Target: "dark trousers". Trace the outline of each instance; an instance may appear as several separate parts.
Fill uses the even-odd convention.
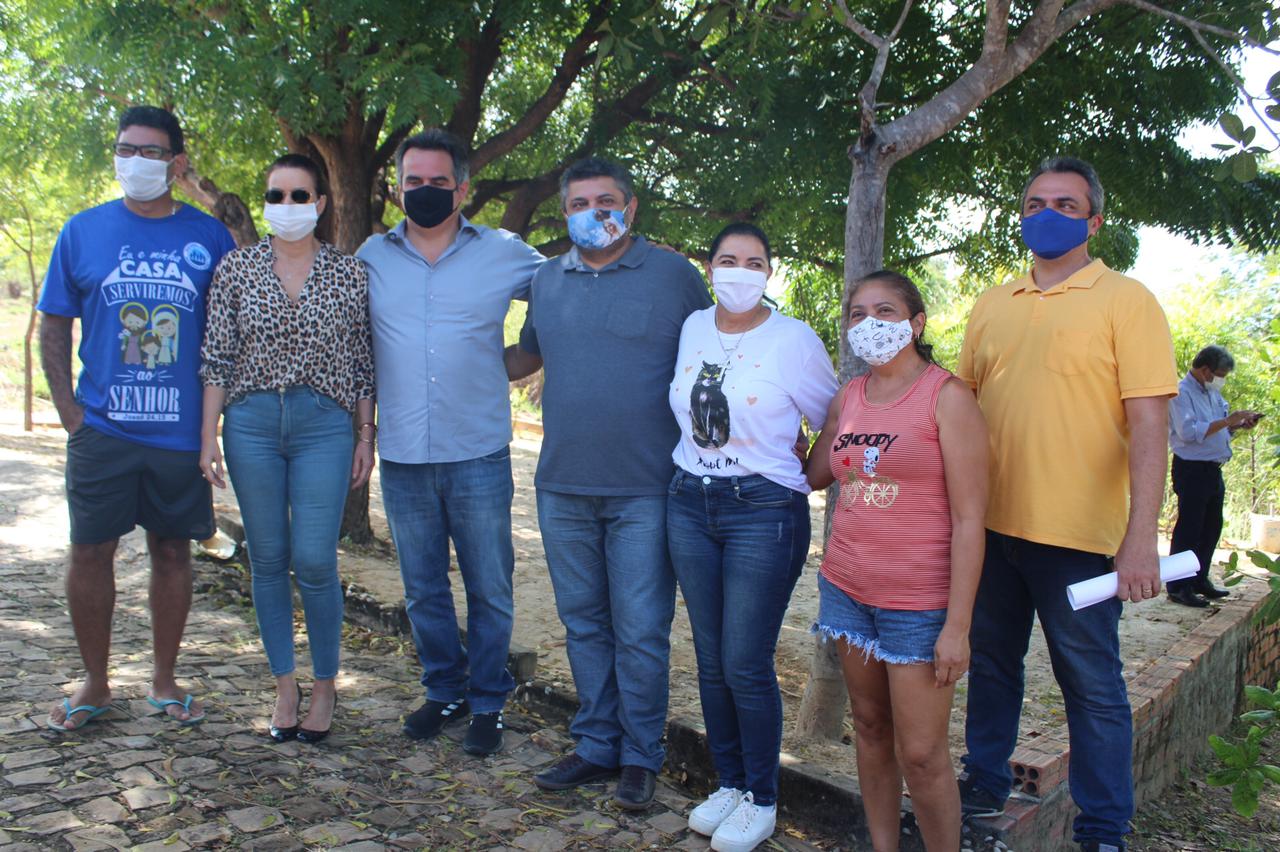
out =
[[[1174,592],[1186,588],[1194,589],[1208,580],[1209,568],[1222,531],[1225,488],[1220,463],[1204,461],[1188,461],[1174,455],[1172,462],[1172,487],[1178,499],[1178,518],[1172,534],[1171,552],[1176,553],[1191,549],[1196,555],[1201,568],[1195,577],[1169,583],[1168,592]]]
[[[967,753],[962,760],[972,780],[982,789],[1004,797],[1013,782],[1008,762],[1016,745],[1024,694],[1024,662],[1036,615],[1047,643],[1052,669],[1063,694],[1070,741],[1069,789],[1081,812],[1074,819],[1075,842],[1093,841],[1122,845],[1134,807],[1132,772],[1132,716],[1122,672],[1118,633],[1122,605],[1118,597],[1076,612],[1069,607],[1065,586],[1112,570],[1107,556],[1027,541],[988,530],[984,565],[973,613],[966,741]]]

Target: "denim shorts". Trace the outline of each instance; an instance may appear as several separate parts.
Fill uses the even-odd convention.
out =
[[[931,663],[934,657],[934,647],[946,619],[947,608],[916,611],[878,608],[864,604],[852,598],[820,574],[819,579],[820,602],[819,617],[810,630],[829,639],[841,639],[862,650],[865,658],[892,664]]]

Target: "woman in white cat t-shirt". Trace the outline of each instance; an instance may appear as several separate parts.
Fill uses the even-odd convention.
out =
[[[804,323],[773,311],[761,301],[772,268],[767,236],[756,226],[738,222],[727,227],[712,241],[708,271],[718,304],[690,315],[684,323],[669,400],[683,434],[672,456],[678,469],[668,490],[667,529],[670,554],[692,625],[705,727],[721,788],[689,815],[690,828],[712,838],[711,847],[719,852],[747,852],[774,832],[783,709],[774,667],[774,653],[786,607],[807,555],[810,537],[807,483],[795,447],[803,418],[819,428],[838,386],[829,355],[815,332]]]

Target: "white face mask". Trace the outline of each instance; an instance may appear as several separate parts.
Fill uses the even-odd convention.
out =
[[[169,161],[148,159],[136,155],[125,158],[115,156],[114,160],[116,176],[126,196],[134,201],[145,202],[161,197],[167,192],[172,181],[168,177]]]
[[[1206,387],[1214,390],[1221,394],[1225,386],[1226,381],[1225,377],[1215,376],[1206,384]]]
[[[909,320],[904,320],[895,323],[874,318],[866,317],[848,330],[847,337],[853,354],[872,365],[879,366],[886,364],[913,341],[914,333]]]
[[[264,205],[264,218],[274,234],[279,238],[288,241],[295,241],[305,238],[314,231],[318,218],[317,204],[313,202],[306,204],[274,204],[268,203]]]
[[[760,301],[766,288],[767,276],[766,272],[740,267],[714,267],[711,273],[712,285],[718,303],[731,313],[741,313],[752,311]]]

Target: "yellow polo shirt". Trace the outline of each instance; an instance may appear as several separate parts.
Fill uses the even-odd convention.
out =
[[[1178,380],[1168,322],[1154,295],[1137,281],[1109,269],[1097,259],[1055,287],[1041,292],[1030,275],[983,292],[970,315],[956,374],[974,388],[989,428],[992,449],[988,528],[1004,534],[1046,544],[1111,555],[1117,551],[1127,526],[1129,490],[1127,422],[1122,400],[1137,397],[1171,397],[1177,394]]]

